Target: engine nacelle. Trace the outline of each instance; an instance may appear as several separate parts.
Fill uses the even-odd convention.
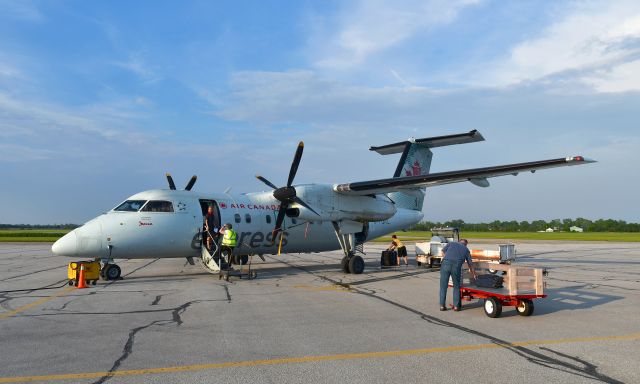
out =
[[[396,212],[396,208],[392,201],[387,198],[383,195],[375,197],[369,196],[352,196],[336,193],[332,191],[326,191],[326,194],[316,195],[315,199],[308,199],[307,201],[319,215],[305,207],[294,203],[286,211],[286,216],[309,221],[332,221],[349,220],[363,222],[374,222],[386,220],[393,216]]]

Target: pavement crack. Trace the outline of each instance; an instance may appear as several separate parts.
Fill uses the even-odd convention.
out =
[[[163,295],[156,295],[154,300],[153,301],[150,305],[153,306],[158,304],[161,299]]]
[[[231,303],[231,297],[228,285],[224,284],[223,287],[224,288],[228,303]]]
[[[106,374],[92,384],[100,384],[104,383],[113,377],[114,377],[114,373],[120,366],[132,353],[136,334],[142,330],[152,326],[167,321],[165,320],[156,320],[146,325],[134,328],[130,330],[129,334],[121,355],[113,364],[112,366]]]
[[[145,325],[134,328],[132,328],[129,332],[127,340],[123,348],[122,353],[114,362],[111,368],[107,372],[106,374],[92,384],[102,384],[114,377],[115,373],[125,360],[132,354],[136,336],[139,332],[155,325],[159,325],[161,326],[174,323],[177,326],[183,325],[183,321],[181,315],[193,304],[194,304],[211,300],[193,300],[185,303],[175,308],[171,309],[172,313],[172,320],[155,320]]]
[[[596,366],[581,359],[578,364],[574,364],[549,356],[526,347],[514,345],[508,341],[496,337],[470,328],[432,316],[405,305],[364,290],[350,286],[326,276],[317,273],[307,268],[281,260],[280,262],[292,267],[340,286],[348,286],[349,291],[358,294],[374,299],[379,300],[417,315],[422,319],[430,323],[457,329],[458,330],[487,340],[526,359],[529,362],[540,365],[544,367],[553,368],[575,376],[587,378],[607,383],[620,383],[622,382],[598,372]],[[575,361],[577,359],[569,357]]]

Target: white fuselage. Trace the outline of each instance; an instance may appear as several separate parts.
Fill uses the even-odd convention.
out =
[[[220,224],[231,223],[238,236],[238,245],[234,252],[239,255],[252,254],[277,254],[279,243],[272,240],[275,218],[281,203],[269,192],[242,194],[203,194],[190,191],[170,190],[150,190],[132,196],[126,201],[156,201],[171,202],[172,212],[144,211],[118,211],[114,209],[95,218],[61,238],[52,247],[53,253],[73,257],[110,258],[160,258],[199,257],[203,222],[202,205],[214,200],[219,209],[219,220]],[[300,207],[297,218],[286,217],[283,227],[285,234],[282,243],[282,253],[301,253],[318,252],[341,249],[332,222],[343,220],[362,225],[362,231],[356,234],[362,241],[375,238],[407,227],[420,221],[423,216],[422,212],[408,209],[395,208],[393,203],[382,197],[341,195],[332,191],[333,186],[313,184],[297,186],[298,194],[321,215],[310,214]]]

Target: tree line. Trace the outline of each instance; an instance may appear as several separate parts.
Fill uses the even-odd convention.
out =
[[[640,223],[628,223],[624,220],[604,219],[599,219],[594,221],[583,218],[575,219],[555,219],[548,221],[543,220],[527,221],[502,221],[496,220],[489,223],[466,223],[461,219],[439,222],[424,221],[415,225],[410,228],[412,230],[421,230],[428,231],[432,228],[441,227],[458,227],[461,231],[484,232],[530,232],[545,231],[548,227],[558,231],[564,231],[569,232],[572,226],[580,227],[586,232],[640,232]]]
[[[52,224],[44,225],[22,224],[0,224],[0,229],[16,229],[14,230],[23,229],[74,229],[80,226],[76,224],[67,223],[69,224]]]

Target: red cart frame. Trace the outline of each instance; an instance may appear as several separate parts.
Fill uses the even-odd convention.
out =
[[[534,309],[533,299],[544,298],[548,296],[544,294],[543,269],[520,266],[502,264],[486,263],[480,263],[474,263],[475,270],[478,275],[493,272],[498,273],[502,272],[504,288],[483,288],[471,286],[470,275],[468,269],[463,270],[463,285],[460,289],[461,296],[463,300],[468,301],[475,299],[484,299],[484,306],[485,314],[491,318],[495,318],[501,315],[503,306],[514,306],[519,314],[523,316],[529,316],[533,313]],[[470,284],[464,284],[466,279]]]

